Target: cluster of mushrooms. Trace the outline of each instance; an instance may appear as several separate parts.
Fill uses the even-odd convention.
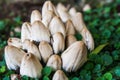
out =
[[[21,39],[13,37],[8,39],[8,44],[5,48],[5,59],[8,69],[14,70],[18,70],[19,67],[20,72],[19,72],[21,76],[25,75],[34,78],[41,78],[42,76],[41,72],[44,66],[46,66],[51,67],[54,72],[55,70],[55,74],[53,76],[52,80],[68,80],[67,76],[65,74],[62,70],[66,71],[67,72],[74,72],[78,70],[87,60],[87,49],[91,51],[92,50],[94,49],[94,41],[91,34],[85,25],[80,12],[77,12],[75,8],[73,7],[69,9],[64,6],[64,5],[60,3],[55,7],[50,1],[46,1],[43,6],[42,8],[42,12],[41,13],[37,10],[33,10],[31,14],[30,24],[29,22],[25,22],[22,24],[21,31]],[[77,33],[81,34],[83,40],[79,41],[78,41],[75,36],[76,32]]]

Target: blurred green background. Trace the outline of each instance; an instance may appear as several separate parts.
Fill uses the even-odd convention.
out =
[[[91,52],[88,52],[88,60],[86,64],[79,70],[75,73],[67,74],[70,80],[120,80],[120,0],[50,0],[56,5],[60,2],[64,4],[66,6],[70,8],[71,7],[75,7],[78,11],[82,12],[85,23],[87,27],[90,31],[92,34],[95,41],[95,51]],[[10,80],[10,74],[15,73],[14,71],[7,70],[6,65],[4,59],[4,48],[6,44],[7,46],[7,39],[10,37],[20,37],[20,29],[23,21],[29,21],[30,15],[32,10],[36,9],[41,10],[41,8],[45,0],[0,0],[0,80]],[[87,4],[88,6],[89,4],[89,9],[85,10],[83,10]],[[46,80],[51,80],[49,77],[52,75],[49,75],[47,79],[43,79]],[[27,77],[23,79],[28,79]]]

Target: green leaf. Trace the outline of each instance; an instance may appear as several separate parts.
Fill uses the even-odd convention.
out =
[[[102,76],[107,80],[112,80],[112,74],[109,72],[106,73]]]
[[[106,28],[103,32],[102,30],[102,36],[106,39],[110,38],[111,34],[111,31],[107,29]]]
[[[99,64],[95,65],[95,66],[93,70],[94,73],[102,71],[101,70],[101,66],[102,65]]]
[[[103,60],[103,65],[107,66],[111,64],[112,64],[113,60],[111,56],[107,54],[103,54],[101,57]]]
[[[13,19],[13,20],[18,23],[21,23],[21,18],[22,17],[18,16]]]
[[[44,75],[43,80],[50,80],[49,77],[45,76]]]
[[[11,70],[9,70],[8,72],[7,70],[6,76],[8,76],[12,74],[15,74],[15,72]]]
[[[106,43],[101,45],[100,45],[92,51],[90,55],[93,54],[98,54],[104,47],[108,45],[108,43]]]
[[[81,40],[82,38],[82,36],[78,33],[76,33],[75,36],[77,40]]]
[[[110,12],[110,7],[105,7],[104,11],[107,13]]]
[[[79,80],[79,78],[78,77],[74,77],[70,80]]]
[[[5,80],[9,80],[11,79],[7,76],[6,76],[2,79]]]
[[[49,76],[51,74],[52,70],[52,68],[48,67],[44,67],[42,71],[42,75]]]
[[[92,62],[88,62],[87,64],[86,62],[85,68],[86,70],[90,70],[94,68],[94,64]]]
[[[22,80],[29,80],[29,77],[27,76],[22,76]]]
[[[87,73],[85,76],[85,79],[83,80],[91,80],[91,74]]]
[[[105,80],[104,77],[99,77],[95,80]]]
[[[119,51],[118,50],[114,50],[112,53],[112,56],[114,60],[119,60]]]
[[[4,28],[5,30],[5,22],[4,21],[0,21],[0,30],[1,32]]]
[[[80,76],[85,76],[86,73],[87,75],[87,70],[84,69],[80,71]]]
[[[120,77],[120,66],[116,66],[118,67],[115,67],[114,72],[116,76]]]
[[[6,67],[4,66],[3,65],[0,69],[0,73],[4,73],[6,71]]]

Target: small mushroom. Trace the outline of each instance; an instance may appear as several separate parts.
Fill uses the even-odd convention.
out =
[[[91,34],[87,28],[83,28],[83,31],[82,29],[81,34],[83,38],[83,40],[86,45],[91,52],[94,48],[94,40]]]
[[[62,61],[61,63],[61,58],[57,55],[53,55],[48,59],[47,66],[50,67],[55,71],[61,69]]]
[[[65,47],[65,43],[64,36],[63,37],[62,33],[58,32],[53,35],[52,43],[53,49],[55,54],[57,54],[63,51]]]
[[[46,15],[45,13],[42,19],[42,21],[46,28],[47,27],[48,28],[50,23],[52,19],[55,15],[54,12],[49,10],[50,11],[46,11]]]
[[[77,41],[75,42],[71,45],[63,52],[61,56],[63,64],[62,66],[65,71],[70,72],[74,72],[78,70],[87,60],[87,50],[85,45],[83,41]]]
[[[23,49],[27,50],[28,54],[29,52],[36,56],[39,60],[41,60],[41,56],[40,52],[38,48],[34,43],[29,40],[25,40],[23,43]]]
[[[10,45],[14,46],[18,48],[22,48],[22,44],[21,39],[17,38],[9,38],[7,42],[9,46]]]
[[[31,24],[29,22],[25,22],[22,24],[21,35],[21,40],[23,43],[25,39],[30,39],[31,37]]]
[[[57,70],[53,76],[52,80],[68,80],[68,78],[62,70]]]
[[[59,3],[57,6],[57,10],[62,21],[65,22],[69,19],[70,19],[70,16],[67,10],[67,9],[63,4]]]
[[[39,50],[41,54],[41,56],[45,64],[47,62],[49,58],[53,53],[52,47],[50,46],[48,42],[44,41],[41,41],[39,45]]]
[[[78,11],[74,8],[76,7],[73,7],[69,9],[69,12],[70,16],[74,16],[77,12]]]
[[[71,18],[77,32],[81,32],[84,27],[86,27],[83,21],[82,15],[83,14],[79,12],[77,13],[76,14],[71,17],[73,18]]]
[[[71,19],[67,20],[66,25],[66,35],[72,35],[70,34],[75,35],[75,28],[71,20],[69,20]]]
[[[41,21],[36,21],[32,24],[31,31],[31,42],[32,40],[37,42],[44,41],[50,42],[50,33],[48,29],[48,27],[47,29]]]
[[[41,13],[37,10],[33,10],[31,14],[31,24],[35,22],[36,21],[41,21],[42,17]]]
[[[41,63],[40,63],[38,58],[36,58],[33,54],[29,53],[27,53],[27,55],[26,53],[22,59],[22,61],[20,69],[20,73],[23,77],[25,75],[32,78],[40,78],[42,76],[41,71],[42,71],[42,67]]]
[[[26,53],[22,50],[14,46],[6,46],[5,49],[5,59],[8,69],[12,70],[11,69],[15,70],[19,69],[17,68],[20,67],[22,58]]]
[[[72,44],[77,41],[76,37],[73,35],[70,35],[66,36],[66,48],[67,48]]]
[[[52,3],[51,1],[47,1],[43,4],[42,11],[42,17],[44,17],[44,15],[45,15],[47,11],[53,11],[55,15],[59,16],[59,15],[56,9],[55,8],[55,7]]]
[[[60,18],[56,16],[54,17],[53,18],[50,23],[49,28],[50,31],[52,35],[58,32],[61,32],[63,35],[65,39],[66,34],[65,29],[65,27],[63,23],[60,19]]]

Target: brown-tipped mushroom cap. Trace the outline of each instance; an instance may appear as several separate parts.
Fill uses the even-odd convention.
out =
[[[66,36],[66,48],[67,48],[72,44],[77,41],[76,37],[73,35],[70,35]]]
[[[18,48],[22,48],[22,44],[21,39],[17,38],[9,38],[7,42],[9,46],[10,45],[14,46]]]
[[[75,35],[75,29],[74,25],[70,19],[68,21],[67,19],[66,26],[66,35],[72,35],[70,34]]]
[[[34,78],[40,78],[42,74],[41,75],[42,67],[42,66],[38,59],[32,54],[31,53],[27,53],[27,55],[26,53],[22,59],[22,61],[20,69],[20,74],[23,76],[24,75]]]
[[[47,66],[51,67],[54,71],[57,70],[61,69],[62,61],[61,63],[61,58],[57,55],[53,55],[48,59]]]
[[[22,50],[14,46],[6,46],[5,49],[5,59],[8,69],[11,69],[16,70],[19,66],[20,68],[22,58],[25,54],[26,53]]]

